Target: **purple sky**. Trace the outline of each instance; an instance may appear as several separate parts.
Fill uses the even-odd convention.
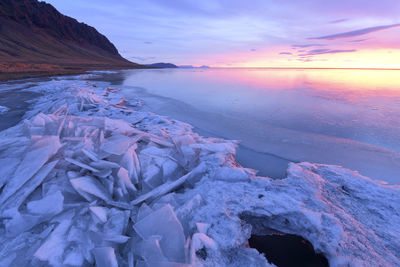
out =
[[[104,0],[46,0],[63,13],[95,27],[115,44],[123,56],[138,63],[167,62],[178,64],[210,64],[215,66],[248,65],[261,56],[265,62],[304,61],[332,60],[326,55],[352,54],[368,49],[376,49],[392,52],[400,48],[400,0],[337,0],[333,1],[313,0],[200,0],[120,0],[116,1]]]

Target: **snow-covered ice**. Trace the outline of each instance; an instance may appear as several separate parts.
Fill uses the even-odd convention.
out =
[[[0,104],[0,115],[5,113],[9,111],[9,108],[8,108],[4,106],[1,106]]]
[[[142,101],[126,103],[117,89],[104,87],[81,80],[53,80],[28,89],[45,93],[26,114],[23,122],[0,133],[0,266],[86,266],[90,265],[105,266],[271,266],[263,255],[247,245],[251,234],[289,233],[301,236],[312,243],[316,251],[325,255],[331,266],[400,266],[400,187],[378,182],[341,167],[306,163],[290,164],[286,179],[278,180],[256,176],[256,172],[241,166],[234,161],[236,141],[202,137],[195,133],[190,125],[141,110]],[[199,250],[205,251],[200,258]]]

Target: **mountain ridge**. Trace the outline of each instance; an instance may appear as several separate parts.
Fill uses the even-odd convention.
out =
[[[128,61],[122,57],[115,46],[109,41],[107,37],[100,33],[93,27],[62,14],[50,4],[33,0],[0,0],[0,72],[4,74],[19,72],[23,73],[58,72],[63,73],[78,72],[83,70],[100,69],[131,68],[139,68],[144,66]]]

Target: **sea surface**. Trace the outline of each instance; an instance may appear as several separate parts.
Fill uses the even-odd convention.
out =
[[[338,165],[355,170],[366,176],[391,183],[400,184],[400,71],[392,70],[364,70],[244,69],[152,69],[150,70],[127,70],[105,75],[101,78],[122,88],[127,100],[138,97],[144,100],[146,109],[176,119],[192,124],[197,132],[205,136],[217,137],[240,140],[241,144],[237,154],[237,160],[244,166],[259,170],[259,175],[281,178],[285,176],[287,163],[308,161],[317,163]]]

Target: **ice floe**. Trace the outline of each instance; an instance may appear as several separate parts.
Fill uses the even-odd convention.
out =
[[[279,233],[296,234],[310,241],[316,250],[327,258],[331,266],[400,266],[400,187],[386,185],[340,167],[305,163],[289,165],[287,178],[279,180],[256,176],[256,172],[238,165],[234,160],[236,141],[202,137],[195,133],[190,125],[141,110],[142,101],[126,103],[117,89],[78,80],[55,80],[28,89],[47,93],[37,101],[22,123],[0,133],[0,266],[184,266],[271,266],[266,258],[248,245],[248,240],[252,234],[268,234]]]

